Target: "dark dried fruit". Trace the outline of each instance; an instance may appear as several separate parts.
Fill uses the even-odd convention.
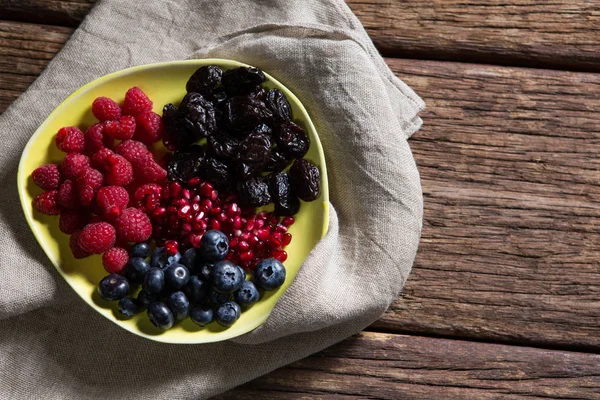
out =
[[[290,216],[296,214],[300,207],[300,203],[290,184],[290,180],[288,174],[281,172],[271,173],[268,177],[270,189],[273,201],[275,205],[275,213],[279,216]]]
[[[224,112],[224,118],[227,125],[231,130],[243,133],[251,131],[260,124],[271,119],[272,115],[271,111],[266,107],[265,103],[253,98],[241,96],[235,96],[226,102]]]
[[[266,124],[261,124],[257,126],[256,126],[251,133],[259,133],[264,134],[268,136],[271,136],[272,134],[272,129]]]
[[[222,77],[222,82],[225,87],[233,93],[246,93],[258,85],[264,82],[266,78],[264,74],[260,69],[252,67],[241,67],[239,68],[231,69],[225,72]]]
[[[201,94],[192,92],[187,94],[182,101],[179,110],[183,118],[187,130],[193,134],[197,139],[210,136],[216,129],[216,123],[215,110],[213,104],[204,98]]]
[[[228,98],[227,94],[225,89],[220,87],[214,90],[209,97],[209,99],[213,104],[216,108],[217,107],[224,103]]]
[[[241,141],[238,147],[235,160],[241,162],[262,168],[267,163],[269,159],[271,144],[271,140],[267,135],[259,133],[252,133],[245,138],[245,139]]]
[[[231,176],[228,165],[212,157],[205,157],[201,167],[201,174],[205,179],[209,180],[217,187],[222,189],[226,189],[230,188],[232,181]]]
[[[234,165],[234,172],[236,176],[244,180],[246,180],[260,173],[262,168],[259,166],[249,164],[242,162],[236,162]]]
[[[274,120],[280,122],[291,121],[291,109],[290,105],[285,96],[279,89],[270,89],[266,96],[265,102],[267,106],[272,111]]]
[[[320,189],[320,176],[319,169],[312,163],[304,159],[297,159],[290,169],[289,173],[292,186],[295,192],[299,198],[305,201],[313,201],[318,197]]]
[[[187,93],[194,92],[205,94],[211,93],[221,81],[222,71],[218,66],[212,65],[204,66],[195,71],[186,84]]]
[[[239,196],[243,206],[252,207],[257,207],[271,203],[271,196],[266,177],[255,177],[243,182],[239,182],[237,187]]]
[[[193,134],[187,131],[184,121],[177,107],[172,104],[166,104],[163,109],[163,122],[164,130],[163,143],[168,149],[173,151],[191,145],[196,140]]]
[[[308,136],[300,126],[290,121],[280,124],[274,137],[279,149],[287,156],[291,158],[302,158],[307,152],[310,144]]]
[[[237,149],[240,141],[228,135],[222,133],[222,135],[210,137],[207,142],[208,150],[211,154],[220,159],[225,160],[229,160],[233,159],[237,152]]]
[[[168,180],[186,182],[193,177],[197,176],[199,173],[205,153],[203,148],[200,146],[194,145],[184,151],[175,152],[170,158],[167,167]]]
[[[278,172],[284,170],[291,160],[285,156],[285,154],[276,148],[272,149],[269,155],[269,160],[265,166],[265,170]]]
[[[265,101],[267,97],[267,90],[266,90],[260,86],[257,86],[251,90],[246,96],[251,97],[261,101],[266,102]]]

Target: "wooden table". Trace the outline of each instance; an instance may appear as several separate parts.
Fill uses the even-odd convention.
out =
[[[348,0],[393,71],[427,101],[423,128],[410,141],[421,175],[425,199],[424,229],[415,267],[403,292],[388,312],[366,331],[320,353],[276,371],[225,394],[220,399],[362,398],[377,399],[600,399],[600,258],[600,70],[600,1],[568,0],[537,1],[517,0]],[[0,0],[0,113],[36,78],[91,7],[94,0]]]

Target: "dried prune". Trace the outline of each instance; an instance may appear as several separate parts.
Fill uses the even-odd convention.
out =
[[[226,101],[228,97],[226,92],[224,88],[219,87],[214,90],[209,97],[209,99],[213,104],[216,108],[217,107],[222,104]]]
[[[212,157],[205,157],[202,163],[200,171],[202,177],[209,180],[217,187],[221,189],[230,189],[232,182],[232,180],[228,165]]]
[[[195,71],[186,84],[186,89],[188,93],[193,92],[204,94],[208,94],[221,82],[222,74],[222,70],[218,66],[212,65],[204,66]]]
[[[172,151],[178,149],[183,148],[191,144],[196,140],[193,134],[187,131],[185,124],[177,107],[172,104],[166,104],[163,109],[163,122],[164,130],[163,143],[165,147]]]
[[[260,173],[262,168],[258,166],[241,162],[235,162],[233,166],[234,172],[235,175],[243,180],[246,180]]]
[[[308,150],[310,144],[308,136],[300,126],[290,121],[281,123],[277,128],[277,131],[274,137],[279,149],[287,156],[291,158],[300,158],[304,156]]]
[[[245,181],[239,182],[237,187],[240,198],[240,201],[243,206],[252,207],[257,207],[271,203],[271,194],[269,189],[269,185],[265,177],[254,177]]]
[[[244,133],[252,130],[257,126],[272,117],[271,111],[266,107],[265,103],[253,98],[241,96],[237,96],[228,100],[225,105],[224,113],[224,117],[228,127],[233,131]]]
[[[237,149],[240,141],[226,134],[223,134],[218,136],[216,135],[210,137],[207,142],[207,148],[209,152],[217,158],[225,160],[229,160],[233,159],[237,152]]]
[[[184,182],[186,182],[193,177],[198,175],[205,154],[204,149],[200,146],[194,145],[184,151],[178,151],[173,154],[169,160],[167,167],[167,176],[169,180],[174,181],[178,180]]]
[[[253,132],[240,142],[235,157],[236,161],[242,162],[262,167],[268,162],[270,153],[271,141],[267,135],[260,133],[255,133]]]
[[[280,122],[291,121],[291,109],[290,105],[285,96],[279,89],[270,89],[266,96],[265,102],[267,106],[272,111],[273,115],[273,119]]]
[[[260,86],[256,86],[255,88],[251,89],[247,96],[250,97],[254,98],[261,101],[265,102],[268,93],[265,89]]]
[[[300,203],[290,183],[289,175],[284,172],[275,172],[268,175],[269,185],[272,197],[275,207],[275,213],[279,216],[290,216],[296,214],[300,207]]]
[[[238,67],[240,68],[231,69],[225,72],[222,77],[222,82],[228,91],[234,94],[242,93],[246,93],[258,85],[264,82],[266,78],[264,74],[260,69],[252,67]]]
[[[289,164],[291,160],[282,152],[276,148],[272,149],[269,155],[269,159],[264,168],[267,171],[274,171],[278,172],[283,170]]]
[[[251,133],[258,133],[270,136],[272,135],[272,130],[268,125],[263,123],[257,126],[253,129]]]
[[[298,197],[303,200],[308,202],[314,200],[318,197],[320,189],[320,176],[319,169],[309,161],[304,159],[297,159],[289,170],[290,180],[293,188]]]
[[[197,139],[210,136],[216,129],[216,123],[215,110],[213,104],[198,93],[193,92],[187,94],[182,101],[179,110],[185,122],[187,130],[193,134]]]

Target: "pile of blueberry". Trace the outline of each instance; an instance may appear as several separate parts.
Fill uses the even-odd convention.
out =
[[[183,255],[166,247],[156,248],[149,260],[150,250],[148,243],[139,243],[132,246],[129,261],[124,275],[110,274],[101,280],[98,290],[103,298],[110,301],[118,301],[119,312],[128,318],[146,309],[150,322],[161,329],[170,329],[176,321],[180,321],[189,316],[193,322],[200,326],[204,326],[214,321],[225,327],[231,326],[240,316],[242,310],[251,306],[260,299],[260,290],[275,290],[285,282],[286,270],[281,262],[273,258],[265,259],[259,262],[253,275],[253,281],[247,280],[245,270],[225,259],[229,249],[229,240],[223,232],[216,230],[210,230],[203,235],[199,248],[189,248]],[[136,298],[127,296],[136,284],[141,284],[141,289]]]

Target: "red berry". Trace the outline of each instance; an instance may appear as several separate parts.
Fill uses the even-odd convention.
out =
[[[60,211],[57,202],[57,190],[51,190],[43,193],[34,198],[33,203],[33,207],[39,212],[43,214],[52,215],[58,215]]]
[[[78,241],[81,248],[88,253],[97,254],[101,254],[114,246],[116,239],[115,227],[106,222],[98,222],[86,225],[82,230]]]
[[[60,185],[61,179],[61,175],[58,166],[54,164],[47,164],[39,167],[33,171],[32,176],[34,183],[41,188],[45,190],[49,190],[58,189]]]
[[[149,158],[141,165],[138,164],[138,168],[134,167],[137,176],[142,182],[147,183],[161,183],[165,180],[167,175],[167,171],[163,168],[151,158]]]
[[[96,153],[102,149],[106,147],[110,149],[114,147],[114,139],[104,134],[104,124],[98,123],[89,127],[84,134],[85,138],[85,153],[90,156]]]
[[[123,107],[123,114],[128,115],[132,115],[134,116],[152,110],[153,103],[148,97],[139,87],[133,87],[126,92]]]
[[[84,211],[74,210],[65,210],[60,214],[59,219],[59,228],[63,233],[68,234],[72,234],[83,227],[88,223],[89,219],[89,213]]]
[[[287,216],[282,219],[281,224],[282,225],[286,227],[288,227],[292,225],[295,222],[294,217],[288,216]]]
[[[92,106],[92,112],[97,119],[101,122],[112,120],[118,120],[121,116],[121,109],[119,105],[113,100],[109,98],[105,97],[98,97],[93,101]]]
[[[74,180],[90,166],[90,161],[89,157],[79,153],[68,153],[63,160],[61,167],[65,179],[69,179]]]
[[[106,175],[105,174],[106,182],[110,185],[123,186],[127,185],[133,181],[133,169],[131,164],[123,157],[117,154],[112,154],[107,157],[107,161],[105,165]]]
[[[88,205],[92,202],[93,198],[96,193],[102,186],[104,182],[104,178],[102,174],[98,171],[91,168],[87,168],[83,173],[78,176],[76,180],[76,184],[80,201],[82,205]]]
[[[115,224],[117,233],[120,239],[129,242],[133,242],[137,243],[146,241],[152,233],[152,225],[147,215],[143,212],[135,208],[126,208],[117,219]]]
[[[273,253],[272,252],[272,257],[276,259],[281,262],[282,262],[286,261],[288,256],[286,251],[282,250],[278,250]]]
[[[145,211],[152,211],[157,208],[160,204],[161,194],[161,187],[156,184],[145,184],[138,186],[134,193],[134,205],[139,208]]]
[[[113,247],[105,252],[102,257],[103,266],[106,271],[111,274],[120,274],[124,272],[126,266],[129,259],[129,255],[127,250],[121,247]]]
[[[288,233],[284,233],[282,236],[282,243],[284,247],[290,244],[292,239],[292,235]]]
[[[85,150],[85,138],[83,133],[76,127],[71,126],[62,128],[57,132],[55,140],[57,146],[61,151],[69,153],[70,152],[75,152],[80,153]]]
[[[137,162],[144,162],[147,158],[152,157],[152,154],[144,144],[138,141],[132,140],[125,140],[118,145],[116,149],[117,153],[127,159],[131,164],[135,166]]]
[[[73,232],[69,240],[69,245],[74,257],[77,259],[88,257],[90,254],[82,249],[79,244],[79,239],[82,231],[78,229],[78,231]]]
[[[162,139],[164,127],[163,129],[162,119],[159,115],[151,111],[145,112],[135,116],[136,126],[136,131],[134,137],[135,140],[142,142],[148,145],[150,145]]]
[[[99,209],[101,214],[110,220],[113,220],[117,218],[127,206],[129,202],[129,196],[127,192],[123,187],[115,186],[107,186],[99,189],[96,195],[96,200],[95,202]]]
[[[136,127],[135,118],[132,116],[126,116],[121,117],[118,121],[108,121],[104,123],[104,133],[108,136],[114,139],[120,140],[124,140],[131,139],[135,133]]]
[[[168,255],[175,255],[178,251],[178,249],[179,245],[177,241],[173,240],[167,240],[164,246]]]
[[[91,161],[92,166],[97,169],[102,169],[105,165],[107,163],[108,157],[115,154],[113,151],[107,148],[102,148],[92,156]]]
[[[65,180],[59,188],[56,199],[57,199],[57,204],[64,209],[70,210],[71,209],[78,209],[81,205],[79,201],[79,197],[75,185],[72,180]]]

